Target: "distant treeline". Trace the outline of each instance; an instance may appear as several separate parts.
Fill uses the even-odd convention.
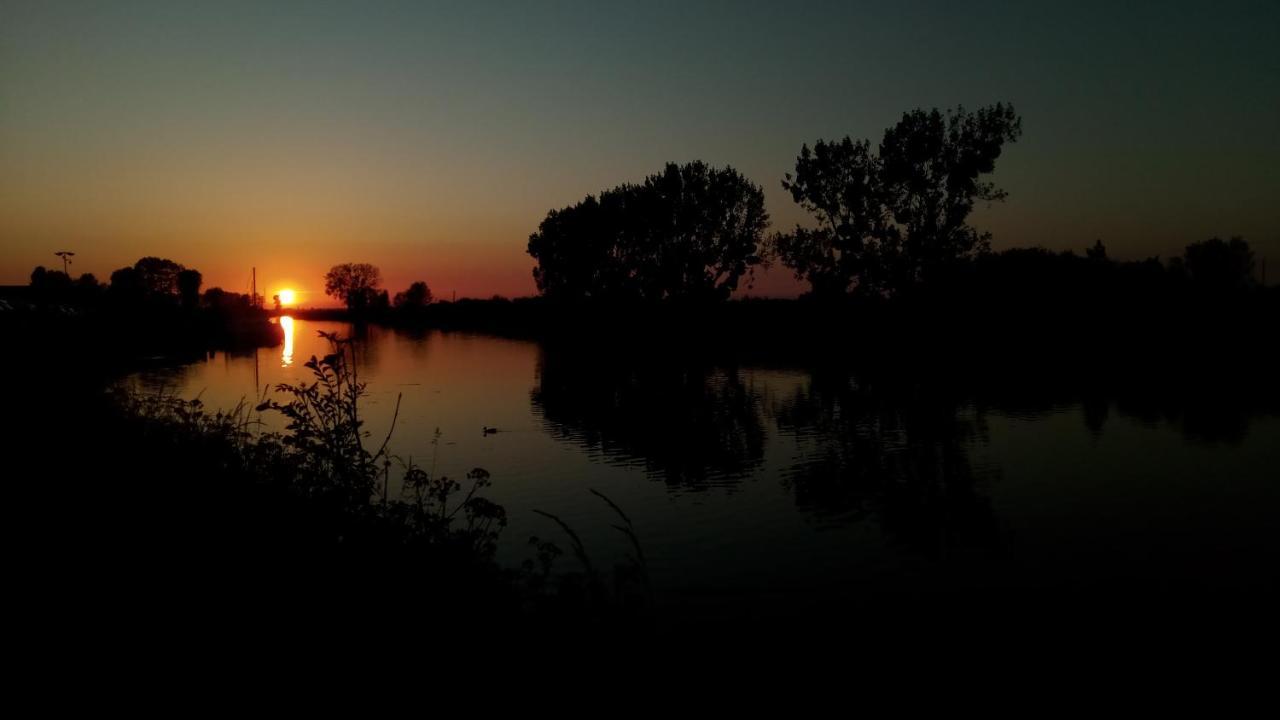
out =
[[[1256,278],[1256,259],[1245,240],[1215,238],[1190,244],[1181,256],[1167,260],[1115,261],[1100,240],[1081,253],[1030,248],[989,251],[935,273],[931,281],[888,295],[851,293],[837,297],[808,294],[796,300],[742,299],[709,303],[690,299],[655,302],[638,298],[586,301],[546,295],[534,298],[441,301],[364,316],[393,324],[485,331],[531,337],[589,332],[594,337],[680,332],[689,339],[744,344],[776,342],[854,344],[885,335],[939,338],[956,332],[975,337],[1005,336],[1010,342],[1018,338],[1120,335],[1119,340],[1148,336],[1166,341],[1239,327],[1256,334],[1269,335],[1280,305],[1280,288],[1265,288]],[[319,319],[348,319],[351,314],[335,308],[294,314]]]
[[[211,347],[240,347],[277,344],[282,336],[261,306],[261,299],[215,287],[202,291],[202,273],[165,258],[145,257],[133,265],[115,270],[105,284],[89,272],[74,278],[68,272],[37,267],[31,274],[29,286],[0,288],[0,323],[26,340],[48,343],[50,347],[71,343],[78,347],[98,347],[106,354],[123,356],[197,351]]]
[[[376,287],[355,291],[364,298],[343,309],[294,310],[295,316],[339,320],[359,318],[399,325],[482,330],[531,337],[557,332],[629,333],[690,327],[700,335],[718,338],[734,332],[760,337],[777,337],[802,332],[819,335],[848,330],[851,323],[865,333],[878,324],[909,323],[918,328],[937,325],[1035,334],[1112,329],[1153,332],[1171,324],[1230,326],[1242,322],[1264,322],[1276,312],[1280,291],[1260,283],[1257,261],[1247,242],[1237,236],[1226,240],[1214,238],[1189,244],[1182,255],[1165,260],[1115,261],[1100,240],[1080,253],[1027,247],[985,252],[932,270],[929,282],[917,282],[891,293],[807,294],[796,300],[743,299],[707,301],[712,285],[702,285],[707,292],[656,301],[637,296],[584,299],[547,293],[535,298],[494,298],[433,301],[424,281],[389,302]]]

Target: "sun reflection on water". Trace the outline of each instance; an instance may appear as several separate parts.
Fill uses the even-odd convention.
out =
[[[281,359],[282,363],[282,367],[287,368],[293,364],[294,344],[294,321],[292,317],[286,315],[279,318],[279,323],[284,335],[284,344]]]

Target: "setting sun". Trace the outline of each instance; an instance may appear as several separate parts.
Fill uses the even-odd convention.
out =
[[[284,289],[278,293],[280,301],[282,305],[290,305],[294,304],[296,297],[295,292],[290,289]]]

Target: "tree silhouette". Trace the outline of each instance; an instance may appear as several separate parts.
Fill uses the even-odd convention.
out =
[[[333,266],[325,276],[325,288],[326,294],[343,302],[350,311],[357,312],[364,311],[374,304],[378,296],[378,288],[381,283],[381,275],[378,267],[365,263],[346,263]]]
[[[200,295],[200,288],[202,284],[202,276],[199,271],[192,269],[184,269],[177,274],[177,283],[179,294],[183,307],[188,308],[194,308],[199,305]]]
[[[1101,239],[1097,239],[1092,247],[1086,249],[1086,258],[1097,263],[1105,263],[1108,259],[1106,248]]]
[[[429,304],[433,298],[432,294],[426,282],[422,281],[415,281],[404,291],[396,294],[394,301],[394,308],[401,310],[418,310]]]
[[[42,266],[37,266],[30,275],[30,287],[41,291],[58,292],[68,289],[72,283],[70,277],[62,271],[48,270]]]
[[[904,114],[896,125],[886,130],[876,152],[868,140],[818,141],[812,149],[803,145],[793,174],[787,173],[783,186],[798,204],[814,216],[818,226],[773,236],[772,253],[800,279],[809,281],[815,294],[829,296],[855,291],[873,295],[890,295],[930,279],[987,249],[989,234],[979,233],[965,222],[977,201],[1002,201],[1007,193],[981,178],[992,171],[1005,143],[1015,141],[1021,133],[1021,121],[1010,105],[998,104],[969,113],[962,108],[947,112],[915,110]]]
[[[179,275],[186,269],[180,264],[171,260],[163,258],[149,256],[142,258],[136,262],[133,268],[137,274],[137,279],[144,293],[155,298],[170,297],[176,297],[180,295]]]
[[[1185,248],[1183,265],[1191,280],[1201,287],[1216,292],[1230,291],[1247,287],[1252,283],[1255,264],[1254,255],[1248,244],[1242,237],[1236,236],[1227,241],[1216,238],[1190,244]]]
[[[247,294],[228,292],[219,287],[213,287],[203,292],[202,302],[205,307],[220,313],[242,312],[252,308],[251,297]]]
[[[738,286],[742,276],[761,261],[760,248],[768,221],[762,189],[728,166],[720,170],[700,161],[683,165],[667,164],[662,172],[647,177],[641,185],[624,184],[566,208],[551,211],[530,238],[527,252],[539,262],[533,273],[539,290],[546,296],[564,299],[658,300],[665,299],[715,300],[727,298]]]
[[[113,272],[110,277],[109,286],[109,295],[118,300],[128,302],[140,302],[145,296],[145,291],[140,274],[134,267],[124,267]]]

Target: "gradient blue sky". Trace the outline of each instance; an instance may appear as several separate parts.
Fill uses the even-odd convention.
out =
[[[551,3],[209,2],[0,2],[0,283],[22,282],[35,264],[57,265],[53,250],[76,250],[76,270],[105,275],[145,254],[161,254],[203,270],[207,284],[241,289],[253,264],[268,291],[288,285],[316,293],[324,269],[339,261],[368,261],[380,265],[393,291],[422,276],[443,296],[533,293],[525,242],[547,210],[655,171],[668,160],[731,164],[765,188],[776,227],[805,219],[779,186],[802,142],[847,135],[876,138],[908,108],[1012,102],[1024,117],[1024,137],[1002,156],[995,178],[1011,193],[1007,203],[976,213],[974,223],[995,233],[994,244],[1081,249],[1100,237],[1118,258],[1176,254],[1187,243],[1214,235],[1243,234],[1263,255],[1280,258],[1280,2]],[[798,287],[780,267],[756,282],[756,294],[791,294]]]

